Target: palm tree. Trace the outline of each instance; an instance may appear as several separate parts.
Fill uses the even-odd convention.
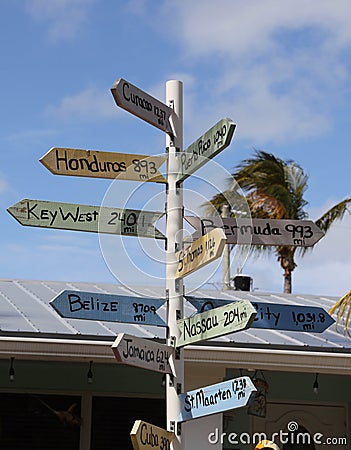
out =
[[[214,209],[220,214],[224,204],[228,203],[228,199],[236,199],[229,202],[232,208],[239,209],[237,191],[241,187],[253,218],[302,220],[308,217],[305,209],[307,202],[304,198],[304,194],[307,187],[308,176],[300,166],[291,160],[285,161],[265,151],[256,150],[254,156],[241,162],[232,173],[231,184],[228,190],[213,197],[207,205],[207,212]],[[273,247],[267,246],[252,246],[250,251],[257,254],[274,251],[283,270],[284,282],[284,293],[292,293],[292,273],[296,267],[295,254],[304,255],[308,247],[282,246]],[[325,234],[329,230],[334,221],[341,220],[351,204],[351,198],[346,198],[325,212],[315,223]]]

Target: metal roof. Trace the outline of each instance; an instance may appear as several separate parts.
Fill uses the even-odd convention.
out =
[[[13,336],[23,336],[53,338],[104,340],[113,340],[118,333],[124,332],[140,337],[165,339],[166,329],[161,327],[77,319],[65,319],[60,317],[49,303],[63,290],[71,290],[122,295],[127,295],[165,298],[165,290],[161,287],[135,287],[135,293],[121,285],[109,283],[69,282],[29,280],[0,279],[0,337]],[[351,339],[344,334],[342,329],[337,330],[335,324],[322,333],[282,331],[254,328],[207,341],[205,345],[228,346],[237,346],[283,348],[314,349],[325,351],[351,351]],[[304,305],[323,307],[326,311],[339,299],[331,296],[250,292],[246,292],[231,290],[223,291],[203,289],[190,292],[193,297],[234,300],[245,299],[254,302],[278,303],[288,305]],[[185,301],[185,318],[195,314],[195,309],[189,302]],[[166,320],[166,305],[158,311],[162,318]]]

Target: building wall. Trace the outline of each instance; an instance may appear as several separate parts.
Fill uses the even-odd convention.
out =
[[[89,361],[84,363],[59,361],[27,361],[14,359],[15,379],[11,383],[9,379],[10,359],[0,359],[0,393],[9,394],[44,395],[63,395],[81,398],[80,411],[83,421],[81,432],[81,442],[79,450],[90,448],[92,425],[91,420],[94,398],[140,398],[145,400],[140,411],[147,411],[148,399],[151,407],[155,408],[154,400],[160,400],[158,409],[162,409],[165,404],[164,388],[162,384],[162,374],[115,363],[109,364],[100,364],[96,362],[92,363],[93,383],[88,385],[87,376]],[[313,391],[314,374],[263,371],[269,386],[267,397],[267,410],[277,404],[324,405],[340,405],[345,407],[345,426],[349,435],[349,429],[351,405],[351,381],[349,376],[320,374],[318,379],[319,387],[317,396]],[[193,450],[198,450],[194,445],[199,441],[199,449],[204,450],[208,441],[208,448],[214,450],[221,448],[221,434],[224,450],[251,450],[253,446],[247,443],[231,444],[227,438],[231,432],[237,435],[253,433],[253,425],[265,420],[248,415],[246,408],[224,412],[223,417],[223,431],[220,415],[204,420],[201,428],[198,420],[189,421],[184,428],[191,437],[188,441]],[[230,369],[225,372],[214,370],[193,370],[188,364],[186,370],[187,390],[241,376],[238,369]],[[124,404],[122,400],[114,405],[118,408],[124,408]],[[113,401],[108,399],[110,411],[114,410]],[[149,421],[144,417],[139,417],[136,411],[135,419]],[[254,373],[244,371],[243,375],[253,377]],[[123,411],[116,411],[116,417],[123,416]],[[128,440],[130,429],[123,430]],[[199,431],[198,438],[191,430],[192,428]],[[109,417],[111,421],[119,420],[114,417]]]

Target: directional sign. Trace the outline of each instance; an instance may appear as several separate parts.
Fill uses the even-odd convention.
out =
[[[172,441],[174,437],[174,433],[163,429],[140,420],[136,420],[133,426],[132,430],[130,434],[134,450],[170,450]]]
[[[104,207],[76,204],[62,203],[25,199],[6,209],[19,223],[25,226],[29,226],[58,229],[123,235],[130,236],[149,237],[165,239],[165,237],[153,224],[165,213]]]
[[[166,160],[166,156],[149,156],[134,154],[126,154],[110,152],[104,152],[92,150],[83,150],[71,148],[52,148],[39,160],[51,173],[58,175],[62,175],[101,178],[125,180],[146,181],[166,183],[166,180],[158,169]]]
[[[162,130],[173,136],[174,133],[170,118],[174,111],[169,107],[160,101],[141,90],[125,80],[119,77],[112,86],[111,91],[117,105],[134,115]]]
[[[176,258],[178,262],[178,266],[176,272],[176,278],[181,278],[208,264],[221,256],[223,251],[226,240],[224,233],[221,229],[216,228],[195,241],[187,247],[176,253]]]
[[[181,332],[177,347],[182,347],[186,345],[205,340],[244,330],[250,327],[256,315],[256,311],[249,301],[245,300],[241,300],[227,304],[221,307],[210,310],[204,312],[188,318],[179,320],[177,322]]]
[[[108,294],[102,294],[94,292],[88,292],[64,290],[49,303],[61,317],[73,319],[83,319],[103,321],[129,323],[160,326],[165,328],[166,324],[162,318],[157,314],[157,310],[165,303],[165,299],[151,298],[141,298],[137,297]]]
[[[184,152],[180,153],[180,173],[179,171],[178,181],[183,181],[198,169],[224,149],[229,146],[236,127],[236,125],[231,119],[225,118],[220,121],[188,147]]]
[[[250,301],[256,312],[256,316],[250,328],[257,328],[275,330],[295,331],[321,333],[331,326],[335,321],[324,309],[320,307],[293,305],[271,303]],[[187,296],[185,297],[197,310],[200,313],[232,303],[232,300],[228,300],[207,298],[198,298]]]
[[[216,384],[186,392],[179,395],[181,405],[181,412],[177,422],[182,422],[197,418],[230,410],[246,406],[250,398],[252,392],[257,390],[249,377],[244,376]]]
[[[119,333],[112,347],[113,352],[117,360],[122,363],[158,372],[172,374],[175,372],[171,369],[170,359],[171,356],[174,352],[174,347],[168,346],[164,344],[141,338],[136,337],[125,333]]]
[[[197,230],[193,235],[193,239],[197,239],[202,235],[217,227],[223,229],[227,238],[227,244],[234,244],[270,245],[279,246],[284,245],[291,246],[312,246],[322,238],[324,234],[317,226],[314,222],[306,220],[272,219],[263,219],[223,218],[219,216],[203,218],[188,216],[184,218]]]

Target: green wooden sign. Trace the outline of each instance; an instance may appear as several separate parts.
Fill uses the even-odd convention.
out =
[[[236,332],[244,330],[250,327],[254,320],[256,315],[256,310],[248,300],[240,300],[218,308],[212,309],[188,318],[176,321],[181,331],[181,335],[177,343],[177,347],[182,347],[186,345]]]
[[[113,208],[75,204],[53,202],[38,200],[23,199],[6,210],[21,224],[25,226],[59,229],[121,235],[158,238],[165,239],[165,236],[153,225],[157,220],[165,214],[161,212],[156,212]]]
[[[227,147],[229,146],[235,130],[236,126],[231,119],[225,118],[220,121],[195,141],[183,152],[179,153],[180,163],[180,169],[177,181],[183,181],[202,166],[210,159],[211,159]]]

